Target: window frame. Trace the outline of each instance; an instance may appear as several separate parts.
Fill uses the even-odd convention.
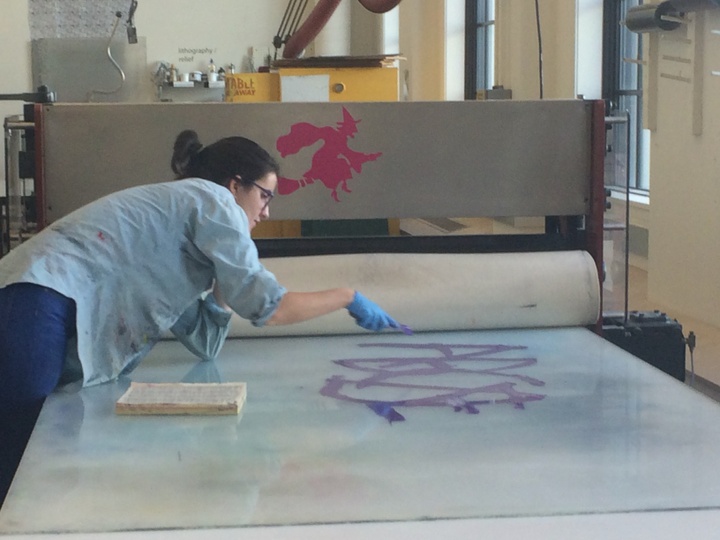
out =
[[[494,42],[493,21],[495,0],[465,0],[465,100],[476,100],[478,91],[492,88],[493,83],[494,59]]]
[[[625,127],[616,123],[607,130],[607,144],[608,154],[619,151],[622,146],[626,154],[619,162],[624,162],[624,174],[613,176],[612,169],[606,176],[606,182],[611,187],[625,188],[628,183],[630,190],[642,194],[648,194],[650,189],[647,171],[646,154],[648,143],[642,120],[643,108],[643,69],[642,60],[644,43],[642,34],[630,32],[622,23],[629,9],[641,4],[639,0],[603,0],[603,53],[602,76],[602,96],[606,104],[606,116],[626,117],[629,125]]]

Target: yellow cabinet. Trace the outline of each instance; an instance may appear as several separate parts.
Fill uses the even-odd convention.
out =
[[[278,73],[282,81],[283,77],[308,77],[322,75],[329,75],[327,94],[327,100],[333,102],[372,101],[398,101],[399,80],[397,68],[383,67],[376,68],[279,68]],[[279,98],[283,100],[282,91]]]
[[[226,75],[225,84],[225,102],[259,102],[280,101],[280,90],[279,75],[276,73],[240,73]]]

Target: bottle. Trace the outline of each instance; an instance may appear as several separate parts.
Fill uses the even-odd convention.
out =
[[[177,81],[177,72],[176,67],[172,64],[171,64],[169,72],[169,82],[173,83],[173,82]]]
[[[217,82],[218,78],[217,68],[215,64],[214,63],[213,59],[210,59],[210,62],[208,66],[207,77],[208,82]]]

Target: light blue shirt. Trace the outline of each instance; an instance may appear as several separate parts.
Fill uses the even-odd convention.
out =
[[[226,188],[202,179],[188,179],[130,188],[104,197],[58,220],[0,260],[0,287],[19,282],[34,283],[51,288],[75,301],[77,314],[77,355],[82,366],[85,386],[105,382],[134,368],[168,329],[195,354],[204,359],[215,357],[227,335],[230,314],[215,303],[212,293],[205,295],[215,280],[227,304],[240,316],[249,320],[256,326],[262,326],[273,314],[286,290],[260,262],[255,244],[251,238],[247,216]]]

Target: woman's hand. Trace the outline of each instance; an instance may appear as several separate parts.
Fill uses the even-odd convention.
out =
[[[380,308],[379,306],[356,291],[354,295],[353,300],[347,307],[350,314],[356,321],[359,326],[368,330],[379,331],[389,327],[398,328],[399,326],[397,322]]]

